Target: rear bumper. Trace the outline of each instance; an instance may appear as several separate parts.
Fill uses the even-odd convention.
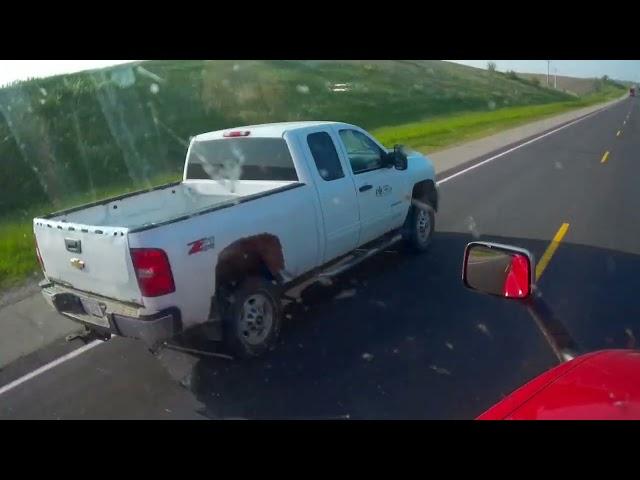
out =
[[[119,301],[82,292],[43,281],[40,285],[43,296],[49,305],[60,314],[102,334],[110,334],[139,339],[150,347],[169,339],[182,331],[182,324],[180,310],[176,307],[171,307],[150,315],[139,315],[139,308]],[[85,309],[83,301],[91,301],[98,304],[103,315],[95,315]]]

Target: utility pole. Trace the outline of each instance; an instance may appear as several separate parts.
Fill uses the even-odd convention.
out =
[[[550,60],[547,60],[548,65],[547,72],[547,87],[549,87],[549,83],[550,69]]]

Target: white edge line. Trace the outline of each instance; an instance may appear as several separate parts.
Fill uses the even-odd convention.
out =
[[[468,172],[476,168],[503,156],[552,134],[586,119],[611,107],[616,103],[609,105],[590,113],[557,128],[509,149],[464,169],[449,176],[443,178],[437,181],[435,185],[439,185],[458,176]]]
[[[89,350],[105,342],[101,340],[94,340],[94,341],[68,353],[9,383],[0,388],[0,396],[25,382],[71,359],[76,357]],[[545,137],[581,121],[616,104],[614,103],[588,114],[558,128],[514,147],[482,161],[436,182],[439,185],[451,179],[463,174],[491,161],[496,159]]]
[[[51,362],[46,364],[31,372],[7,384],[0,388],[0,395],[1,395],[29,380],[51,369],[64,362],[82,354],[83,353],[105,342],[101,340],[95,340],[87,344],[60,357]]]

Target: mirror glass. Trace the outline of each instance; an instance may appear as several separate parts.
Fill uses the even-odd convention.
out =
[[[468,246],[467,257],[465,262],[464,281],[467,286],[478,291],[507,298],[525,298],[530,294],[531,272],[530,258],[520,252],[488,247],[484,245],[477,244]]]

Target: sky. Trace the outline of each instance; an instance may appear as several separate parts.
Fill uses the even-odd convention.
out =
[[[76,72],[91,69],[101,68],[121,63],[130,62],[135,60],[0,60],[0,86],[1,86],[16,80],[25,80],[29,78],[37,78]]]
[[[551,60],[550,70],[553,75],[555,69],[559,75],[588,78],[607,76],[614,79],[640,82],[640,60]],[[496,64],[497,70],[502,71],[512,70],[525,73],[547,73],[547,60],[493,60]],[[479,68],[486,68],[488,60],[448,60]]]

